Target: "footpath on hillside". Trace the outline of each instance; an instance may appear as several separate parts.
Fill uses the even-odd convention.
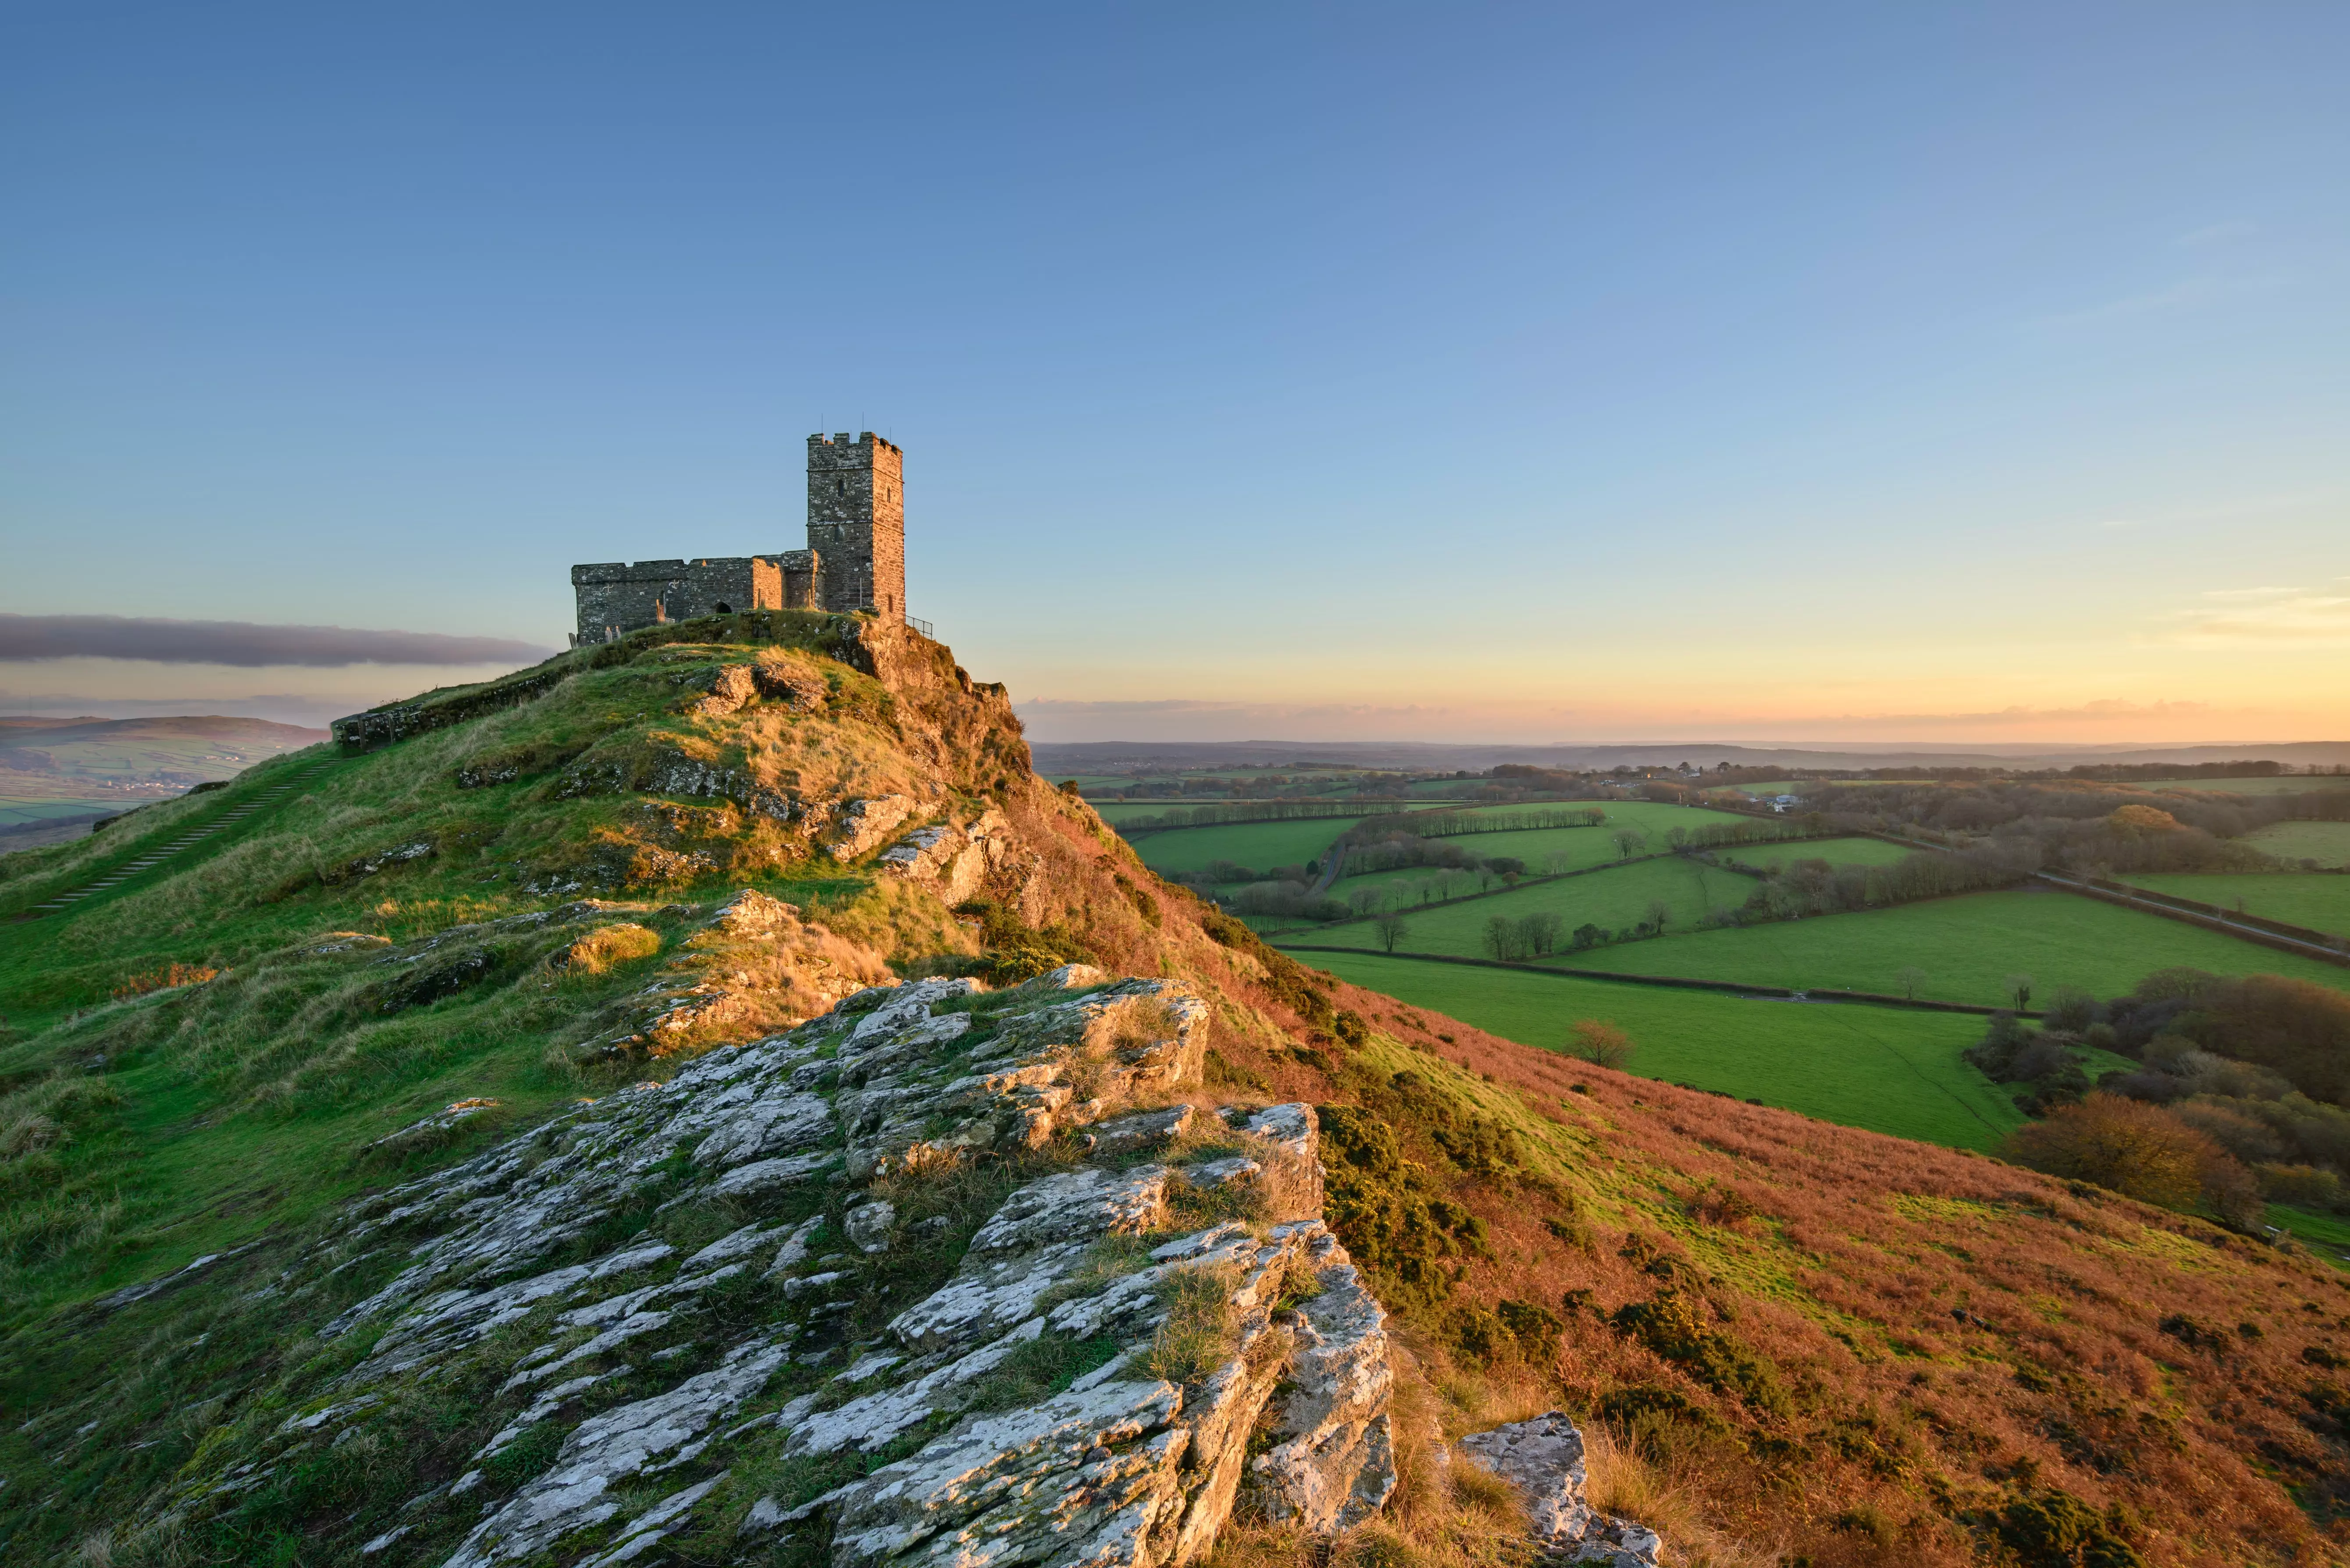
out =
[[[70,911],[88,900],[111,891],[192,851],[210,840],[245,824],[248,820],[283,803],[332,763],[330,759],[318,763],[240,803],[202,825],[184,829],[177,836],[135,858],[113,867],[99,877],[36,905],[15,917],[19,921],[46,918]]]

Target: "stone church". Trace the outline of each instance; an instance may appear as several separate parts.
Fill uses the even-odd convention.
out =
[[[638,628],[707,615],[761,609],[800,608],[841,612],[866,610],[902,619],[906,615],[901,449],[868,431],[853,440],[847,433],[808,437],[806,548],[762,556],[577,565],[571,570],[578,616],[572,646],[608,641]]]

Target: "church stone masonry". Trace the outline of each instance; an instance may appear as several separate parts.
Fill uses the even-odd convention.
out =
[[[807,548],[761,556],[576,565],[570,569],[578,611],[572,646],[606,642],[642,627],[734,611],[799,608],[840,612],[867,610],[897,619],[906,616],[901,449],[868,431],[854,439],[846,432],[808,437]]]

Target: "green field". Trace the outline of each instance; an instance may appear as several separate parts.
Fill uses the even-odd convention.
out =
[[[2336,867],[2350,864],[2350,822],[2294,822],[2272,825],[2251,833],[2243,841],[2262,852],[2287,861],[2314,860],[2323,867]]]
[[[1483,956],[1482,934],[1489,920],[1497,916],[1513,919],[1544,911],[1558,914],[1568,932],[1589,921],[1611,930],[1646,920],[1650,905],[1660,901],[1670,907],[1672,926],[1692,925],[1713,909],[1742,906],[1756,884],[1752,878],[1679,857],[1663,857],[1534,884],[1438,908],[1403,910],[1409,930],[1399,945],[1409,950],[1468,957]],[[1369,919],[1323,927],[1306,940],[1367,949],[1380,945]]]
[[[1604,1019],[1625,1027],[1638,1044],[1629,1069],[1640,1075],[1718,1090],[1838,1123],[1948,1146],[1988,1149],[2024,1119],[2004,1092],[1960,1058],[1984,1031],[1981,1017],[1855,1004],[1804,1004],[1501,970],[1447,965],[1363,954],[1311,954],[1308,961],[1347,980],[1529,1045],[1556,1049],[1578,1019]]]
[[[2173,897],[2192,899],[2333,934],[2350,933],[2350,876],[2330,873],[2284,872],[2281,873],[2131,874],[2121,880]]]
[[[2103,997],[2125,992],[2153,970],[2183,965],[2227,974],[2273,972],[2350,991],[2350,970],[2246,942],[2196,926],[2063,892],[2017,890],[1972,894],[1870,910],[1669,936],[1554,961],[1561,965],[1775,986],[1898,993],[1905,967],[1923,971],[1920,997],[1987,1005],[2005,1004],[2004,976],[2016,971],[2034,976],[2036,996],[2044,999],[2058,985],[2079,986]]]
[[[1617,832],[1628,827],[1645,834],[1646,843],[1636,854],[1663,851],[1672,827],[1695,828],[1752,821],[1734,814],[1648,802],[1602,803],[1608,820],[1598,827],[1543,829],[1464,836],[1445,840],[1483,858],[1513,857],[1524,860],[1531,875],[1551,875],[1606,865],[1625,857],[1614,839]],[[1399,879],[1410,885],[1408,901],[1418,901],[1423,882],[1444,882],[1445,872],[1435,867],[1409,867],[1343,877],[1333,889],[1342,898],[1365,886],[1383,890]],[[1749,863],[1800,857],[1812,846],[1737,846],[1721,852]],[[1475,880],[1456,870],[1451,874],[1454,897],[1475,889]],[[1877,845],[1872,839],[1817,840],[1823,853],[1828,846]],[[1864,850],[1847,857],[1869,865]],[[1523,808],[1494,807],[1497,812]]]
[[[1137,853],[1155,870],[1169,873],[1202,869],[1213,860],[1225,859],[1257,869],[1315,860],[1341,833],[1362,818],[1340,816],[1277,823],[1236,824],[1147,834],[1136,841]],[[1481,857],[1514,856],[1534,859],[1519,843],[1541,840],[1547,854],[1571,857],[1560,868],[1599,863],[1618,857],[1612,835],[1627,826],[1649,835],[1653,847],[1662,848],[1664,834],[1673,826],[1698,827],[1747,820],[1732,814],[1646,802],[1605,804],[1608,820],[1604,826],[1468,835],[1446,839]],[[1164,805],[1114,815],[1103,813],[1113,823],[1170,809]],[[1444,802],[1412,803],[1409,810],[1440,808]],[[1514,811],[1543,807],[1498,806],[1482,810]],[[1374,874],[1377,881],[1413,872]]]
[[[2267,1223],[2288,1232],[2310,1247],[2316,1254],[2338,1269],[2350,1263],[2350,1220],[2343,1216],[2270,1204],[2266,1215]]]
[[[1524,860],[1531,873],[1544,875],[1604,865],[1623,858],[1613,838],[1613,824],[1596,827],[1540,829],[1464,836],[1443,840],[1482,858],[1515,857]],[[1442,882],[1448,874],[1444,867],[1412,867],[1343,877],[1333,889],[1343,897],[1360,886],[1382,888],[1399,879],[1411,885],[1415,900],[1421,882]],[[1449,872],[1457,896],[1476,888],[1474,875],[1455,869]]]
[[[1087,803],[1107,821],[1115,826],[1139,817],[1160,815],[1173,809],[1188,809],[1193,805],[1209,803],[1196,800],[1139,800],[1135,801],[1091,801]]]
[[[2136,786],[2160,791],[2199,791],[2226,794],[2300,794],[2316,790],[2350,788],[2350,775],[2329,774],[2227,779],[2189,779],[2159,781]]]
[[[1783,844],[1736,846],[1721,851],[1722,857],[1761,868],[1776,868],[1796,860],[1821,859],[1834,865],[1889,866],[1918,851],[1907,846],[1866,837],[1839,837]]]
[[[1201,870],[1219,858],[1260,870],[1285,865],[1300,865],[1318,857],[1338,836],[1360,818],[1340,816],[1281,822],[1235,824],[1149,834],[1135,841],[1135,849],[1147,867],[1163,874]]]

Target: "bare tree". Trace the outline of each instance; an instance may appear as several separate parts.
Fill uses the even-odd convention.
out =
[[[1916,1000],[1928,982],[1929,977],[1924,971],[1915,966],[1905,966],[1896,974],[1896,983],[1901,995],[1909,1000]]]
[[[1385,950],[1392,953],[1408,934],[1408,923],[1400,914],[1390,911],[1379,916],[1375,922],[1375,930]]]
[[[1663,932],[1672,914],[1671,907],[1665,900],[1653,900],[1648,907],[1647,920],[1659,935]]]
[[[1566,1047],[1569,1054],[1602,1066],[1621,1070],[1628,1064],[1636,1047],[1628,1033],[1611,1021],[1581,1020],[1573,1024]]]
[[[2033,977],[2027,973],[2011,973],[2004,978],[2003,986],[2018,1012],[2027,1010],[2034,984]]]
[[[1504,916],[1495,915],[1489,919],[1483,932],[1483,944],[1489,956],[1498,961],[1510,961],[1518,956],[1518,934],[1514,921]]]
[[[1627,859],[1636,852],[1645,846],[1646,836],[1640,830],[1627,827],[1617,831],[1612,837],[1619,854],[1619,858]]]

